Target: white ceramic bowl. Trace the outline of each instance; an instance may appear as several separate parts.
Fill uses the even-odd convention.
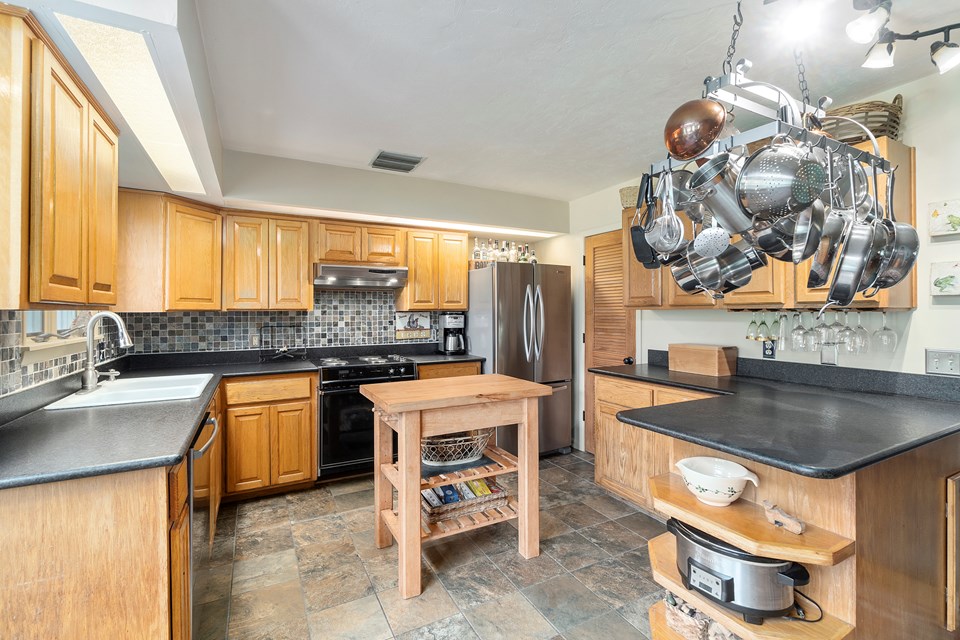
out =
[[[680,460],[675,464],[681,473],[686,486],[701,502],[713,506],[726,507],[740,497],[748,481],[759,487],[758,476],[737,463],[715,457],[693,457]]]

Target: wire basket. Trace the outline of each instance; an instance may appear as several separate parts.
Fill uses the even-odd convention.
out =
[[[480,459],[494,430],[490,428],[440,436],[426,437],[421,440],[421,455],[423,464],[431,466],[442,466],[472,462]]]
[[[826,115],[847,117],[862,124],[878,138],[885,136],[891,139],[899,139],[901,120],[903,113],[903,96],[897,93],[892,102],[874,101],[857,103],[829,110]],[[852,123],[836,120],[826,119],[823,123],[823,131],[835,139],[848,144],[855,144],[868,139],[864,131]]]

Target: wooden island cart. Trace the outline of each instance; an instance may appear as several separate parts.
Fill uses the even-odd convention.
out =
[[[390,547],[394,538],[398,541],[399,569],[399,593],[403,599],[421,594],[421,546],[423,541],[437,539],[515,518],[519,519],[519,553],[526,558],[539,556],[539,481],[538,398],[552,394],[549,386],[498,374],[459,377],[393,382],[360,386],[360,393],[374,403],[375,423],[375,541],[378,548]],[[518,425],[518,456],[489,445],[483,454],[494,462],[455,472],[424,476],[421,470],[421,438],[514,424]],[[517,495],[509,497],[506,507],[494,508],[431,523],[421,518],[421,489],[495,476],[512,472],[518,473]],[[398,434],[398,462],[393,462],[393,430]],[[397,510],[393,509],[393,489],[397,491]]]

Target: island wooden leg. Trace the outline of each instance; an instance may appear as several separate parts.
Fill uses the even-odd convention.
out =
[[[519,552],[525,558],[532,558],[539,555],[539,446],[538,398],[527,398],[525,402],[524,420],[518,427],[518,482],[519,518]]]
[[[379,413],[374,412],[374,489],[375,511],[375,543],[377,548],[384,548],[390,546],[393,542],[393,538],[383,519],[381,514],[383,510],[392,510],[393,504],[393,487],[382,472],[381,465],[393,463],[393,446],[392,429],[381,417]]]
[[[402,599],[418,596],[421,592],[421,527],[420,489],[421,471],[420,467],[421,411],[411,411],[401,414],[399,434],[399,474],[398,501],[399,531],[399,592]]]

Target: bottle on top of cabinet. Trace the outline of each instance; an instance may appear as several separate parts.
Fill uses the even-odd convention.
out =
[[[510,248],[508,252],[508,262],[518,262],[518,251],[516,242],[511,242]]]
[[[538,261],[536,255],[535,250],[533,250],[530,257],[529,262],[535,265]]]

